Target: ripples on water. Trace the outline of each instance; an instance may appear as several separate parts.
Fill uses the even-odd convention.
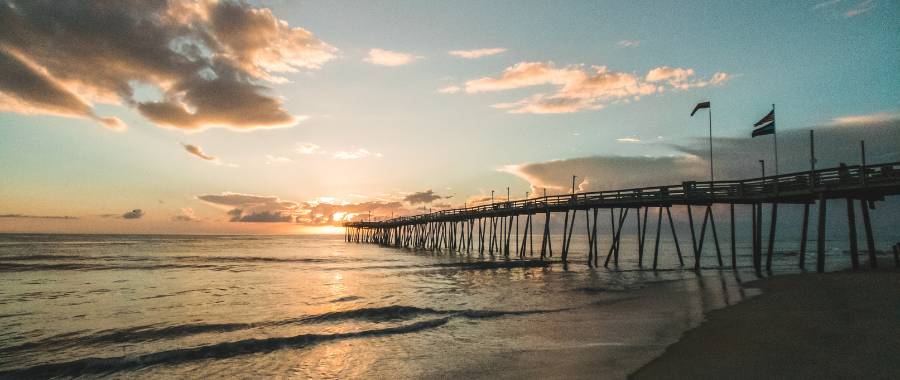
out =
[[[102,375],[127,378],[138,377],[267,376],[333,378],[363,377],[540,376],[548,369],[589,364],[609,377],[622,377],[675,341],[683,330],[701,322],[703,311],[732,304],[753,293],[737,285],[752,278],[748,271],[704,270],[701,277],[685,270],[637,271],[631,240],[624,241],[620,270],[589,270],[583,261],[581,236],[572,238],[575,261],[567,270],[556,264],[410,251],[344,242],[340,236],[180,236],[0,235],[0,378]],[[661,268],[678,268],[674,252],[664,240]],[[777,255],[776,268],[791,271],[797,256]],[[587,355],[583,360],[557,360]]]

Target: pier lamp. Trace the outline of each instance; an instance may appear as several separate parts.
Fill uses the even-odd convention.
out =
[[[491,202],[492,206],[494,202],[494,195],[495,191],[493,190],[491,190]]]
[[[577,176],[573,175],[572,178],[572,194],[575,194],[575,183]]]

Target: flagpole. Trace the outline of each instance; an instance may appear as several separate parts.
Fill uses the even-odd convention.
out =
[[[775,166],[775,171],[776,177],[779,173],[778,158],[777,133],[777,123],[775,127],[773,130],[774,148]],[[775,104],[772,104],[773,122],[774,124],[775,122],[775,113],[774,115],[775,108]]]

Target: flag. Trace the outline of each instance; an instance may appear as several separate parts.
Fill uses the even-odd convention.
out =
[[[751,137],[754,137],[771,134],[774,134],[776,126],[775,123],[775,118],[774,109],[753,125],[755,129],[752,132]]]
[[[709,101],[705,101],[697,104],[691,113],[690,116],[694,116],[694,115],[697,111],[701,109],[705,109],[710,108],[710,103]]]

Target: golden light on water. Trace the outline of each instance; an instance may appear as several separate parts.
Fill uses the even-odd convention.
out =
[[[296,232],[306,234],[344,234],[344,228],[340,226],[303,226]]]

